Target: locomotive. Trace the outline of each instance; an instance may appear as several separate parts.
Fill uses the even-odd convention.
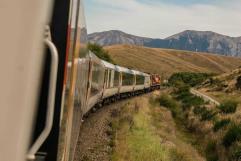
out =
[[[87,32],[84,13],[84,9],[82,0],[38,0],[34,1],[28,0],[16,0],[12,1],[4,0],[0,15],[3,24],[0,32],[2,36],[0,38],[2,52],[0,61],[1,79],[0,105],[1,109],[0,118],[0,160],[7,161],[72,161],[74,155],[83,116],[96,106],[100,106],[114,101],[154,90],[160,86],[160,80],[158,75],[153,75],[112,64],[100,59],[88,50],[86,46],[87,40]]]

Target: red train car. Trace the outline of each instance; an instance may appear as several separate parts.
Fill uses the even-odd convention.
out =
[[[157,74],[151,74],[151,90],[161,89],[160,88],[161,80],[161,76]]]

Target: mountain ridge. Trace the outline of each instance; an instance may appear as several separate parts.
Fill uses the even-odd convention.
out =
[[[164,39],[157,39],[151,38],[132,35],[119,30],[109,30],[111,31],[97,32],[88,35],[89,42],[98,44],[104,46],[116,45],[120,44],[135,45],[156,48],[162,48],[182,50],[193,51],[212,53],[228,56],[234,56],[241,57],[241,37],[232,37],[220,34],[215,32],[209,31],[204,31],[186,30],[182,32],[175,34]]]

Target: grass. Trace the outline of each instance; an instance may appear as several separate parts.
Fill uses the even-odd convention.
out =
[[[124,111],[118,121],[118,127],[116,132],[116,136],[115,141],[117,143],[114,149],[114,152],[112,156],[112,161],[125,160],[137,161],[156,160],[167,160],[167,156],[168,150],[163,147],[160,143],[161,141],[159,136],[153,131],[151,122],[150,117],[148,114],[148,110],[143,108],[137,108],[140,110],[136,111],[130,107],[125,107]],[[139,105],[134,104],[138,107]]]
[[[115,123],[114,126],[116,130],[114,140],[112,159],[114,161],[123,161],[127,160],[132,161],[191,161],[194,159],[198,161],[202,161],[201,157],[196,150],[190,143],[192,138],[188,135],[189,136],[178,134],[183,132],[177,132],[177,128],[169,110],[159,107],[161,106],[157,103],[160,97],[152,98],[148,99],[143,96],[141,100],[139,97],[137,103],[131,103],[121,108],[121,112],[119,117]],[[171,107],[175,107],[176,105],[171,105]],[[171,99],[171,96],[166,99]],[[133,124],[131,123],[133,120]]]
[[[184,51],[174,50],[159,49],[147,48],[138,46],[124,45],[117,45],[113,46],[109,46],[104,49],[108,50],[111,57],[117,64],[131,68],[137,69],[146,72],[153,73],[157,73],[161,75],[165,78],[168,78],[174,73],[186,71],[188,72],[209,73],[222,73],[236,68],[241,65],[241,60],[234,58],[230,57],[226,57],[202,53],[197,53]]]

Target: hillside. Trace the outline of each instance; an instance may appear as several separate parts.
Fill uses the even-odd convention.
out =
[[[149,48],[145,47],[126,45],[116,45],[114,46],[109,46],[105,48],[109,53],[113,59],[117,64],[131,68],[138,69],[147,72],[153,73],[157,73],[167,78],[172,74],[176,72],[185,71],[197,72],[220,73],[229,72],[229,71],[239,67],[241,64],[241,59],[230,57],[221,56],[203,53],[199,53],[193,52],[164,49]]]
[[[161,48],[173,49],[204,52],[212,53],[216,53],[221,55],[232,56],[241,56],[241,37],[231,37],[219,34],[214,32],[208,31],[197,31],[187,30],[169,37],[164,39],[156,39],[141,37],[125,33],[121,31],[113,30],[109,31],[101,32],[91,34],[88,36],[89,42],[96,43],[103,46],[116,45],[121,44],[136,45],[148,47]]]

